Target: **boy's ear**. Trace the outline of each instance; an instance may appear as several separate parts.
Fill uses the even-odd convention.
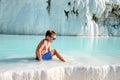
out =
[[[46,36],[47,39],[49,36]]]

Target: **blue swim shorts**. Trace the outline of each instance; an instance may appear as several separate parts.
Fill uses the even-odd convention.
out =
[[[42,54],[42,59],[45,60],[52,60],[52,53],[50,52],[45,53],[43,56]]]

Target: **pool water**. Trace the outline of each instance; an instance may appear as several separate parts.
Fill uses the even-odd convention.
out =
[[[67,61],[72,63],[73,62],[80,64],[95,65],[112,64],[120,64],[120,38],[118,37],[95,37],[71,36],[58,36],[56,40],[51,44],[51,49],[55,49],[59,50],[59,51],[67,60]],[[23,62],[27,59],[29,61],[34,61],[35,55],[35,51],[36,47],[40,41],[41,40],[45,37],[43,36],[38,36],[40,35],[35,36],[31,35],[0,35],[0,65],[5,64],[9,64],[13,62],[17,62],[18,64],[18,61],[22,63]],[[57,61],[57,59],[55,57],[53,60]]]
[[[23,35],[22,35],[0,35],[0,80],[120,80],[120,46],[120,38],[118,37],[93,37],[73,36],[58,36],[56,40],[51,44],[51,49],[57,48],[59,51],[64,57],[67,61],[66,63],[62,62],[55,57],[54,57],[52,61],[46,61],[40,62],[35,60],[35,50],[38,44],[44,37],[44,36]]]

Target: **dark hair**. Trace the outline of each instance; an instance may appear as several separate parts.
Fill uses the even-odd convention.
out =
[[[54,35],[58,34],[53,30],[47,30],[46,33],[45,37]]]

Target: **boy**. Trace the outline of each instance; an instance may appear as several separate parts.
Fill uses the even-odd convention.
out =
[[[50,43],[52,43],[56,38],[56,32],[53,30],[49,30],[46,32],[45,39],[42,40],[37,47],[36,52],[36,59],[40,61],[41,62],[44,60],[52,60],[52,56],[56,55],[58,59],[59,58],[61,61],[65,62],[65,60],[56,49],[54,49],[50,51]]]

